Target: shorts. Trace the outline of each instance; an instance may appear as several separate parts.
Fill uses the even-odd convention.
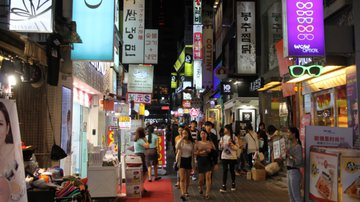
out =
[[[143,172],[147,172],[147,168],[145,160],[145,154],[143,153],[135,153],[135,155],[140,156],[142,161]]]
[[[145,161],[147,166],[158,165],[158,154],[156,149],[146,149],[145,152]]]
[[[180,168],[187,169],[192,169],[192,157],[185,157],[187,158],[181,157]]]

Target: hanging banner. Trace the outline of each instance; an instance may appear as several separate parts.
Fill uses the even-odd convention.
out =
[[[202,29],[202,25],[194,25],[193,28],[193,60],[201,60],[203,59],[202,44],[203,40]]]
[[[158,30],[156,29],[145,29],[145,44],[144,63],[149,64],[157,64],[158,62]]]
[[[237,29],[237,42],[238,46],[237,51],[237,74],[256,74],[256,47],[255,12],[255,2],[251,2],[237,1],[237,24],[238,22]]]
[[[124,64],[137,63],[144,63],[144,39],[145,11],[145,0],[124,0],[123,23],[123,44],[122,59]]]
[[[268,33],[268,40],[267,38],[268,44],[268,65],[270,71],[278,66],[278,64],[276,52],[276,47],[275,49],[276,42],[282,39],[282,21],[281,6],[281,2],[275,2],[269,9],[267,13],[268,23],[268,29],[267,27]]]
[[[188,77],[192,77],[193,75],[193,60],[192,55],[187,53],[186,55],[185,53],[185,66],[184,75]]]
[[[202,5],[201,0],[193,0],[193,22],[194,26],[196,24],[202,24]]]
[[[212,74],[213,72],[213,29],[211,25],[207,26],[204,26],[203,32],[204,34],[204,42],[203,40],[204,48],[204,61],[203,80],[203,84],[204,88],[209,88],[212,86],[213,82]]]
[[[155,132],[159,134],[158,136],[159,138],[159,148],[158,165],[161,166],[166,166],[166,134],[165,136],[164,130],[156,130]]]
[[[13,1],[4,1],[2,5],[4,9],[7,5],[5,4],[10,2],[10,24],[9,28],[11,31],[22,32],[45,33],[53,33],[53,1],[48,1],[40,2],[12,0]],[[6,16],[6,13],[1,13]]]
[[[74,48],[71,52],[71,60],[84,60],[107,61],[113,61],[114,41],[114,1],[101,1],[97,4],[90,4],[85,1],[73,1],[73,10],[72,14],[73,16],[73,20],[76,21],[76,31],[79,35],[83,43],[73,43]]]
[[[289,71],[288,67],[294,64],[293,61],[288,59],[289,58],[284,57],[284,55],[283,46],[284,42],[282,38],[281,40],[277,42],[275,46],[276,48],[277,58],[279,70],[280,77],[285,77],[283,76],[289,73]]]
[[[193,82],[194,86],[197,90],[202,89],[202,61],[200,60],[195,60],[193,64],[194,70]]]
[[[129,75],[127,89],[128,87],[128,92],[143,93],[152,93],[153,89],[153,75],[154,69],[152,65],[129,65]]]
[[[283,11],[284,15],[283,19],[284,53],[285,57],[290,57],[294,56],[301,57],[317,57],[315,56],[323,57],[325,54],[324,19],[324,11],[323,0],[309,0],[305,1],[301,0],[282,0],[284,10]]]
[[[0,145],[0,202],[27,202],[27,191],[25,181],[25,173],[23,156],[21,138],[17,110],[15,100],[0,99],[0,124]]]
[[[171,87],[172,89],[176,89],[177,87],[177,73],[171,73]]]

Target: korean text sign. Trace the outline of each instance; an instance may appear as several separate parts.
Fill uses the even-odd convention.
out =
[[[286,16],[285,16],[283,25],[285,25],[284,32],[284,52],[284,56],[295,56],[304,57],[308,56],[312,57],[319,56],[324,56],[325,51],[324,46],[324,29],[323,0],[283,0],[283,7],[286,11]]]
[[[73,1],[73,19],[77,24],[77,33],[81,36],[82,43],[75,43],[74,48],[71,53],[72,60],[88,60],[109,61],[113,61],[113,55],[114,49],[113,45],[114,39],[114,1],[102,1],[97,4],[91,4],[86,1]]]
[[[122,52],[123,63],[127,64],[132,63],[143,63],[144,59],[144,39],[145,31],[144,27],[145,21],[145,0],[124,0],[123,26],[123,54]]]
[[[156,29],[145,29],[145,48],[144,59],[144,63],[149,64],[157,64],[158,62],[158,30]]]

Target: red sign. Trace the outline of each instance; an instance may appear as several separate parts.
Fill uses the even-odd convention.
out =
[[[162,105],[161,110],[170,110],[170,107],[168,106],[163,106]]]
[[[190,116],[195,117],[197,117],[199,114],[199,110],[194,108],[193,107],[190,111]]]
[[[91,102],[91,97],[92,99],[91,95],[79,89],[74,87],[73,89],[74,95],[73,94],[74,98],[74,101],[78,103],[83,106],[88,107],[89,107]]]
[[[164,132],[165,131],[157,131],[161,133],[161,135],[159,135],[159,150],[158,165],[161,166],[166,166],[166,145],[165,147],[166,138]]]
[[[202,25],[194,25],[193,38],[193,59],[196,60],[202,60],[203,58],[203,52],[202,50],[203,46],[202,44],[203,42]]]
[[[191,106],[191,101],[189,100],[183,100],[182,104],[183,108],[190,108]]]
[[[151,94],[139,93],[128,93],[127,96],[127,100],[129,104],[133,99],[134,103],[138,103],[151,104]]]

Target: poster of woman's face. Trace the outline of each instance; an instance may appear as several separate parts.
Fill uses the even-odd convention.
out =
[[[18,118],[16,106],[15,101],[11,100],[0,99],[0,202],[10,202],[14,201],[23,202],[27,201],[25,181],[25,174],[22,153],[21,145],[21,141]]]

